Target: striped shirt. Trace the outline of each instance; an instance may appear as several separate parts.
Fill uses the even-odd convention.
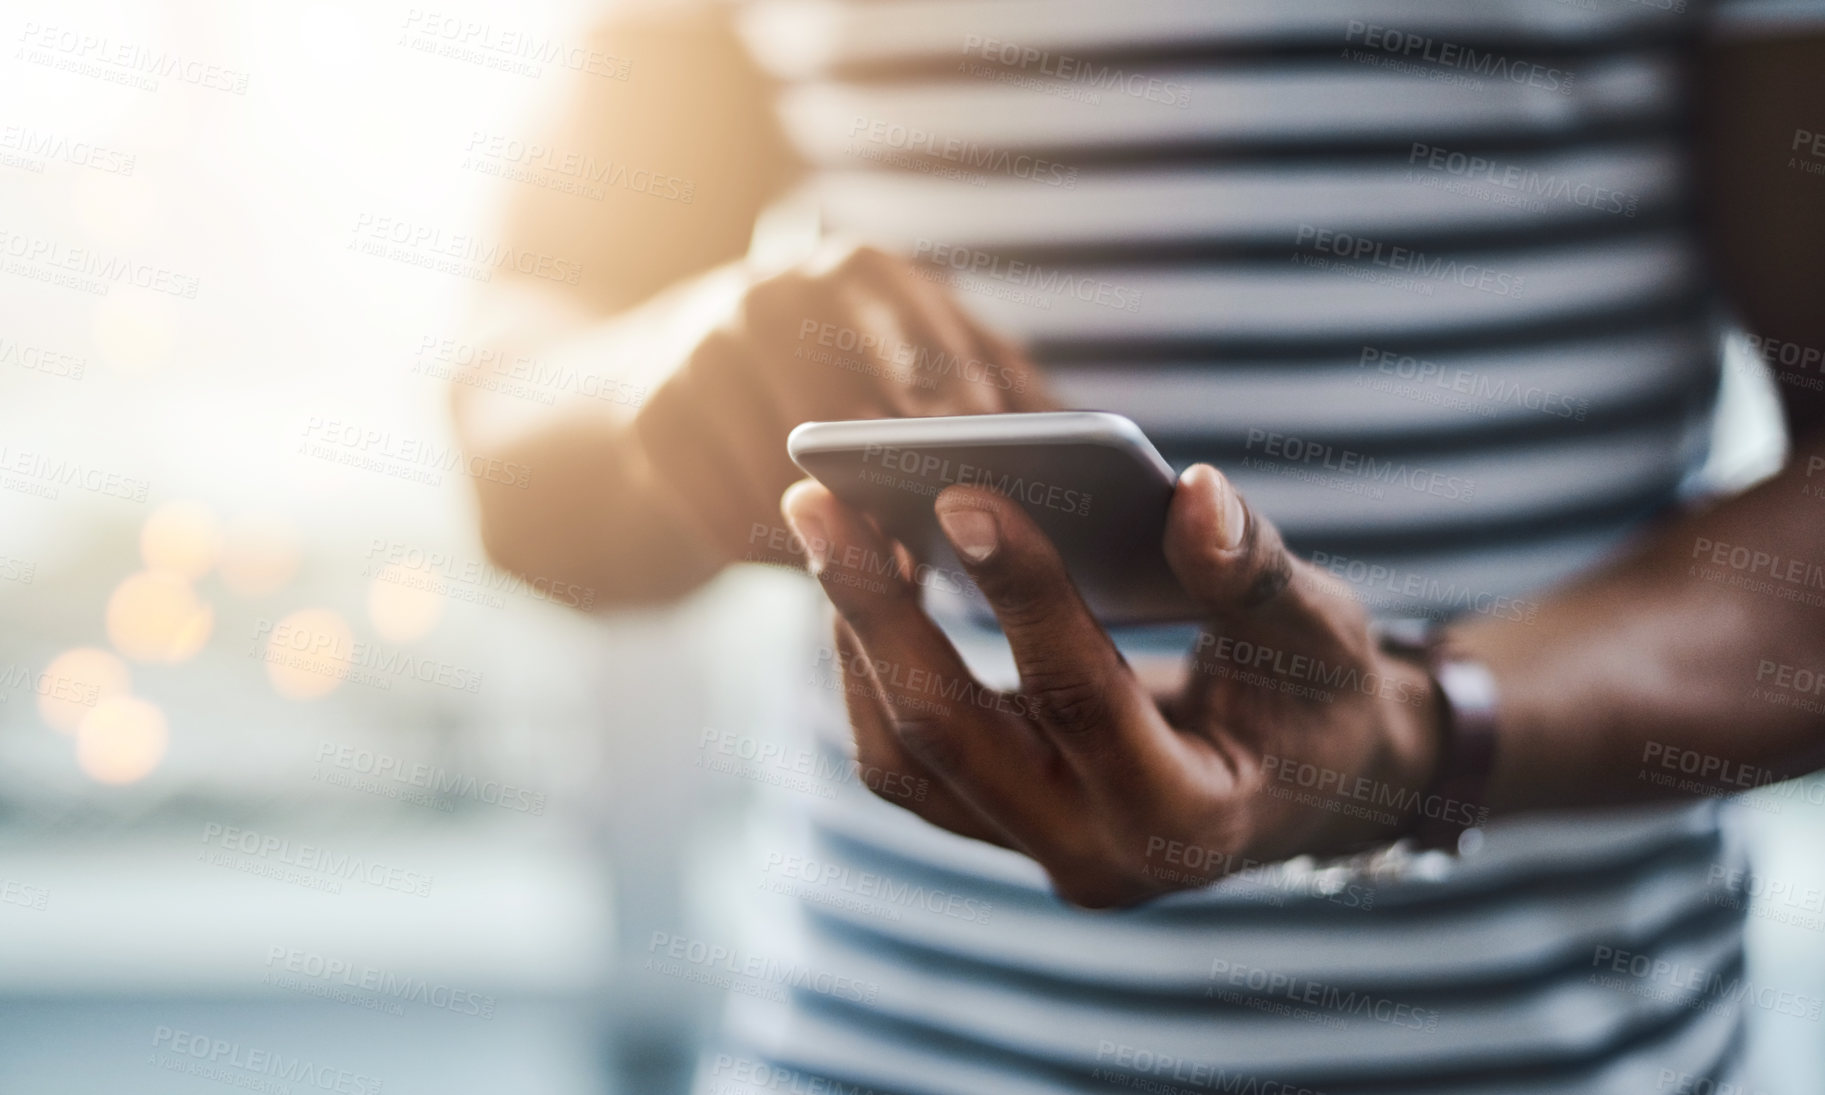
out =
[[[1377,616],[1444,619],[1475,612],[1527,624],[1543,589],[1589,568],[1697,488],[1718,388],[1718,317],[1693,227],[1682,130],[1690,50],[1711,10],[1679,0],[1285,3],[1196,0],[751,0],[739,14],[756,61],[779,79],[779,116],[810,177],[794,200],[823,231],[861,237],[918,258],[976,315],[1028,344],[1067,405],[1127,413],[1178,467],[1199,459],[1223,467],[1300,554],[1347,581]],[[941,832],[850,782],[829,798],[781,793],[776,824],[799,858],[789,901],[754,908],[753,945],[805,972],[783,1002],[734,998],[721,1051],[704,1059],[699,1090],[917,1093],[1654,1091],[1676,1076],[1733,1083],[1741,1068],[1745,1006],[1740,847],[1712,804],[1501,820],[1474,853],[1419,877],[1376,883],[1298,864],[1270,867],[1113,916],[1065,908],[1030,860]],[[802,715],[835,764],[848,736],[836,682],[814,672]],[[986,681],[1012,683],[1011,663],[993,633],[954,616],[947,626]],[[1135,650],[1186,645],[1180,631],[1121,636]]]

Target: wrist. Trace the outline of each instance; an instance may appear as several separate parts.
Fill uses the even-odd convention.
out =
[[[1435,682],[1420,661],[1378,650],[1370,657],[1362,677],[1369,700],[1355,721],[1359,736],[1351,746],[1331,757],[1331,767],[1304,765],[1293,783],[1308,791],[1306,815],[1316,822],[1293,835],[1296,853],[1324,857],[1349,857],[1392,845],[1413,831],[1427,789],[1434,779],[1440,760],[1439,706]],[[1263,858],[1282,858],[1287,849],[1260,851]],[[1309,809],[1312,796],[1324,799],[1322,812]]]
[[[1484,663],[1456,649],[1448,633],[1432,630],[1417,640],[1383,635],[1382,649],[1423,668],[1429,682],[1431,742],[1430,774],[1424,778],[1403,832],[1420,849],[1456,852],[1465,833],[1486,823],[1489,813],[1487,802],[1497,743],[1497,701],[1495,679]]]
[[[1380,655],[1381,673],[1390,686],[1382,691],[1381,783],[1386,787],[1387,801],[1397,804],[1395,825],[1384,828],[1381,844],[1412,834],[1423,819],[1427,796],[1441,776],[1448,739],[1445,723],[1448,713],[1437,682],[1423,660],[1384,650]]]

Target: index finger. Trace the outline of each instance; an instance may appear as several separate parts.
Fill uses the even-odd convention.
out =
[[[812,567],[826,593],[860,643],[897,740],[974,807],[997,823],[1030,853],[1061,830],[1069,799],[1041,777],[1054,767],[1055,752],[1020,710],[1024,700],[979,685],[952,644],[919,605],[916,587],[899,572],[889,543],[815,481],[802,481],[788,490],[781,507],[812,555]]]
[[[989,602],[1004,631],[1021,677],[1022,691],[1033,698],[1052,739],[1077,762],[1086,778],[1107,776],[1109,767],[1101,762],[1113,753],[1135,758],[1149,752],[1149,737],[1164,728],[1156,709],[1078,593],[1056,549],[1018,502],[986,488],[958,485],[947,488],[935,501],[936,516],[964,565]]]

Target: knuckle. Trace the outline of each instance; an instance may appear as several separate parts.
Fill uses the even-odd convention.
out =
[[[820,582],[847,622],[865,640],[890,633],[903,624],[908,605],[916,605],[918,590],[893,575],[875,574],[844,561],[845,551],[833,550],[820,576]]]
[[[795,318],[795,313],[806,311],[808,305],[814,298],[810,278],[801,270],[792,268],[762,278],[752,283],[743,293],[735,311],[735,324],[748,331],[764,331]]]
[[[691,377],[713,377],[738,366],[749,357],[745,341],[733,331],[719,325],[703,335],[691,350],[684,368]]]
[[[1252,611],[1278,598],[1292,584],[1294,573],[1292,556],[1286,549],[1276,528],[1270,523],[1259,518],[1251,509],[1248,513],[1244,542],[1242,575],[1243,583],[1239,599],[1239,607],[1246,611]]]
[[[1241,598],[1241,607],[1246,610],[1256,610],[1279,598],[1292,582],[1293,573],[1290,559],[1284,551],[1276,551],[1261,562],[1254,570],[1246,585]]]
[[[945,720],[929,717],[910,716],[896,713],[893,722],[893,732],[896,739],[909,754],[937,771],[950,772],[958,770],[962,757],[962,745],[953,727]]]
[[[1068,733],[1087,731],[1103,725],[1107,718],[1108,707],[1105,689],[1102,684],[1078,672],[1057,671],[1031,675],[1023,690],[1030,699],[1032,708],[1044,720],[1055,728]]]
[[[994,607],[1005,628],[1012,630],[1044,630],[1059,622],[1063,591],[1056,582],[1040,575],[1036,568],[1008,564],[1001,551],[987,561],[976,576],[979,587]]]
[[[863,243],[856,243],[843,248],[829,268],[829,275],[834,278],[844,280],[871,275],[894,268],[897,261],[886,252],[875,246]]]

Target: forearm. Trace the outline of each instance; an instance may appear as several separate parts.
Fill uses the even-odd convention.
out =
[[[1739,497],[1676,521],[1630,557],[1555,596],[1527,623],[1479,621],[1452,629],[1452,645],[1485,662],[1496,676],[1501,698],[1501,728],[1488,805],[1496,813],[1693,795],[1693,780],[1720,793],[1808,771],[1825,759],[1825,684],[1825,457],[1825,433],[1802,439],[1782,474]]]
[[[734,267],[724,267],[684,283],[636,308],[606,319],[567,309],[561,300],[505,290],[485,300],[475,319],[473,344],[487,346],[495,356],[488,364],[473,364],[451,386],[454,419],[466,450],[488,467],[510,469],[514,474],[474,478],[483,541],[495,562],[528,578],[583,588],[588,603],[601,607],[667,601],[688,592],[716,574],[723,562],[672,514],[631,431],[634,415],[664,378],[661,364],[681,359],[698,312],[723,307],[742,281]]]
[[[488,356],[451,385],[457,429],[467,452],[494,468],[513,467],[512,481],[476,480],[484,538],[494,561],[530,579],[579,585],[596,605],[661,601],[679,596],[715,574],[721,563],[682,528],[672,501],[657,490],[628,424],[686,355],[691,302],[707,302],[746,249],[756,215],[791,176],[792,162],[772,121],[770,87],[748,59],[730,24],[728,5],[708,3],[617,4],[590,36],[591,47],[627,63],[628,80],[572,77],[563,108],[525,136],[528,144],[572,161],[671,178],[678,187],[642,189],[611,185],[588,197],[511,183],[499,239],[515,252],[566,260],[578,276],[561,282],[504,270],[484,287],[461,340],[469,358]]]

